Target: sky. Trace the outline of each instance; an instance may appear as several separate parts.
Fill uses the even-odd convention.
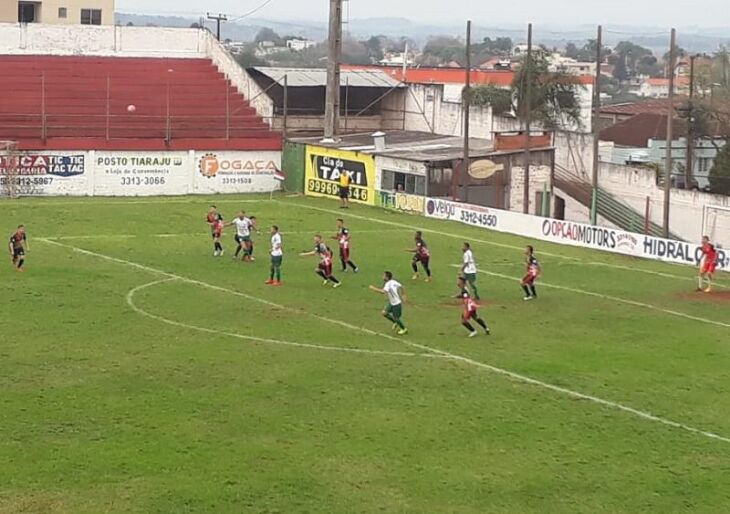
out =
[[[483,0],[349,0],[349,18],[402,17],[420,23],[456,22],[470,18],[481,25],[486,26],[502,23],[514,24],[531,22],[535,24],[566,25],[595,24],[599,23],[641,26],[676,27],[700,26],[711,27],[730,27],[730,11],[727,0],[631,0],[521,0],[520,4]],[[244,14],[264,4],[253,16],[281,20],[326,20],[329,0],[207,0],[203,3],[198,0],[116,0],[117,11],[145,14],[174,14],[197,16],[204,13],[202,9],[236,15]],[[505,9],[506,4],[520,8]]]

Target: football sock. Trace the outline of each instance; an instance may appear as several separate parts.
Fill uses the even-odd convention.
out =
[[[416,262],[413,262],[412,264],[412,268],[414,273],[418,273],[418,268]]]
[[[471,333],[475,331],[474,327],[467,321],[463,321],[462,324],[467,330]]]
[[[236,257],[238,257],[242,249],[242,248],[239,243],[236,249],[235,256]]]
[[[384,316],[385,318],[394,323],[397,323],[395,319],[390,313],[385,313]]]
[[[278,265],[275,269],[275,278],[277,282],[280,282],[281,278],[281,270],[279,266]]]
[[[330,275],[332,276],[327,277],[327,279],[336,284],[340,283],[340,282],[334,275]]]
[[[428,265],[423,265],[425,271],[428,278],[429,277],[430,279],[431,275],[431,272],[430,267],[426,266]]]
[[[531,295],[536,298],[537,298],[536,287],[534,284],[530,286]]]
[[[341,257],[341,259],[340,259],[342,271],[345,272],[347,269],[347,263],[345,259]]]
[[[475,284],[475,283],[471,282],[470,285],[474,295],[475,299],[478,300],[480,299],[479,296],[477,288]]]
[[[354,270],[356,270],[358,268],[356,264],[352,261],[351,260],[347,262],[347,266],[348,265]]]
[[[531,296],[530,290],[528,286],[523,284],[522,287],[526,296]]]
[[[317,275],[318,275],[325,280],[329,279],[328,278],[324,272],[325,271],[319,270],[316,271]]]
[[[402,330],[406,329],[405,328],[405,324],[404,326],[403,322],[399,319],[394,320],[394,321],[398,327]]]
[[[24,263],[24,258],[20,258],[18,261],[17,266],[18,269],[21,269],[23,267]]]
[[[481,318],[477,318],[475,321],[484,329],[487,330],[487,325],[485,321]]]

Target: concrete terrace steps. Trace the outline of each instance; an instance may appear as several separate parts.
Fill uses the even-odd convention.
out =
[[[188,142],[209,141],[200,147],[252,149],[281,149],[281,135],[271,130],[267,123],[209,59],[129,58],[61,56],[0,56],[0,91],[9,92],[0,96],[0,139],[18,140],[27,148],[52,148],[51,144],[61,144],[64,148],[93,149],[97,144],[101,148],[158,148],[163,140],[163,149],[175,146],[175,139]],[[136,107],[134,114],[127,111],[129,104]],[[213,145],[212,139],[226,139]]]

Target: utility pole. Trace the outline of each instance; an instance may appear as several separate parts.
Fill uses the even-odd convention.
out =
[[[228,21],[228,16],[220,13],[216,15],[207,12],[207,19],[216,21],[217,28],[216,33],[217,40],[220,41],[221,39],[221,21]]]
[[[532,23],[528,24],[528,44],[525,68],[525,76],[523,97],[524,101],[523,113],[525,130],[524,166],[523,201],[523,213],[529,214],[530,194],[530,149],[531,143],[530,139],[531,125],[531,101],[532,59]]]
[[[690,69],[689,92],[688,106],[687,125],[687,145],[686,152],[685,175],[685,189],[689,190],[692,186],[694,157],[695,135],[694,130],[695,126],[694,121],[694,89],[695,67],[695,60],[699,55],[692,55],[690,58]]]
[[[328,46],[327,80],[325,106],[325,114],[324,141],[334,141],[339,131],[340,83],[340,66],[342,46],[342,0],[330,0]]]
[[[460,197],[463,189],[462,185],[466,179],[470,165],[470,115],[471,93],[471,20],[468,19],[466,29],[465,72],[465,84],[463,92],[463,120],[464,124],[463,133],[463,158],[458,185],[459,190],[456,195]],[[461,199],[466,201],[466,197]]]
[[[602,26],[599,25],[597,31],[596,71],[593,95],[593,118],[592,123],[593,127],[593,148],[592,171],[592,190],[591,213],[591,223],[596,226],[598,215],[598,197],[599,153],[600,125],[600,106],[601,102],[600,91],[602,52]]]
[[[671,188],[672,162],[673,125],[674,111],[674,79],[676,64],[676,28],[671,30],[670,44],[669,73],[669,86],[668,97],[667,120],[666,147],[665,170],[664,196],[663,217],[663,234],[665,238],[669,238],[669,221]]]

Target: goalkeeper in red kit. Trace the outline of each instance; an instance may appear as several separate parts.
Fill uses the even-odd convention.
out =
[[[698,292],[703,290],[708,293],[712,291],[712,280],[718,264],[718,253],[716,248],[710,241],[709,236],[704,236],[702,239],[701,252],[702,250],[702,257],[700,263],[698,282]],[[707,280],[707,288],[704,287],[704,281]]]

